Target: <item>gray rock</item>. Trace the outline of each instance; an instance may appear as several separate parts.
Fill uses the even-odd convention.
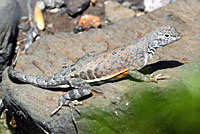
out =
[[[67,9],[67,11],[69,15],[74,16],[82,12],[89,6],[90,0],[68,0],[65,2]]]
[[[135,16],[136,15],[134,11],[130,9],[123,6],[117,2],[111,1],[105,1],[105,13],[106,19],[107,19],[113,23],[114,23],[121,19]]]
[[[0,3],[0,31],[1,35],[0,42],[0,71],[1,71],[7,67],[10,62],[12,58],[12,54],[15,47],[16,35],[17,33],[16,28],[18,24],[20,17],[20,9],[17,2],[14,0],[1,0]]]
[[[141,9],[139,10],[144,9],[143,0],[117,0],[117,2],[118,2],[124,6],[129,8],[132,9],[136,10]]]
[[[169,4],[176,1],[177,0],[144,0],[145,11],[147,12],[151,12],[157,9],[167,5],[168,4]]]
[[[65,2],[65,0],[40,0],[45,2],[47,7],[51,8],[55,8],[57,6],[58,7],[62,6]]]
[[[30,8],[32,13],[33,13],[34,8],[35,4],[37,1],[38,0],[14,0],[18,2],[20,10],[21,10],[21,16],[24,17],[22,16],[27,16],[28,18],[28,12],[29,14],[28,8]],[[28,3],[29,1],[29,5]]]

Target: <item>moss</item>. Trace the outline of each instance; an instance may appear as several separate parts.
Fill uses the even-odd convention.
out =
[[[146,84],[142,87],[138,87],[137,90],[129,90],[123,97],[123,101],[119,104],[115,105],[110,103],[110,107],[100,107],[92,106],[83,112],[82,111],[81,122],[80,126],[82,133],[99,134],[114,134],[118,133],[129,134],[175,134],[194,133],[195,134],[200,132],[200,126],[199,128],[200,120],[200,67],[198,63],[198,66],[191,66],[184,68],[186,70],[179,80],[175,80],[172,82],[170,82],[168,86],[161,86],[149,84]]]

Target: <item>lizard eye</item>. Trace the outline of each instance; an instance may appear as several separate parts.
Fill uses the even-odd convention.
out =
[[[169,35],[167,34],[165,34],[165,37],[169,37]]]

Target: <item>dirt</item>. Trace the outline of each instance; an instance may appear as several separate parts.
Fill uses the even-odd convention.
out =
[[[74,33],[74,29],[78,22],[81,16],[88,14],[99,16],[101,20],[101,28],[105,27],[108,23],[104,22],[106,21],[105,16],[105,9],[104,2],[109,0],[96,0],[98,1],[94,4],[90,3],[90,4],[86,10],[80,14],[77,14],[79,15],[73,17],[69,15],[66,13],[62,14],[58,13],[51,13],[49,9],[46,9],[44,12],[45,24],[46,26],[44,31],[40,31],[40,35],[42,36],[50,34],[54,34],[58,32],[63,32]],[[26,42],[27,35],[25,32],[19,31],[18,38],[18,43],[21,49],[23,49]],[[143,3],[139,0],[131,0],[132,3],[134,3],[138,4],[136,7],[135,5],[133,10],[137,12],[141,12],[138,10],[142,8],[140,7],[143,7]],[[111,0],[114,1],[122,3],[124,0],[118,1],[120,0]],[[24,23],[28,24],[28,21],[23,21],[20,23]],[[129,1],[131,1],[130,0],[126,0]]]
[[[81,15],[82,16],[86,14],[89,14],[96,15],[100,17],[102,22],[105,20],[104,3],[104,2],[108,0],[100,0],[94,5],[90,4],[86,11],[85,11],[81,14],[75,17],[72,17],[70,16],[66,13],[62,15],[63,14],[54,14],[47,12],[46,13],[46,25],[53,24],[53,29],[50,30],[54,33],[57,32],[69,32],[73,33],[74,32],[74,28],[76,25]]]

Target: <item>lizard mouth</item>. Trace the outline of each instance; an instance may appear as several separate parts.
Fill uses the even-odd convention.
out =
[[[180,33],[176,38],[175,36],[176,40],[172,41],[175,42],[179,40],[184,36]]]

